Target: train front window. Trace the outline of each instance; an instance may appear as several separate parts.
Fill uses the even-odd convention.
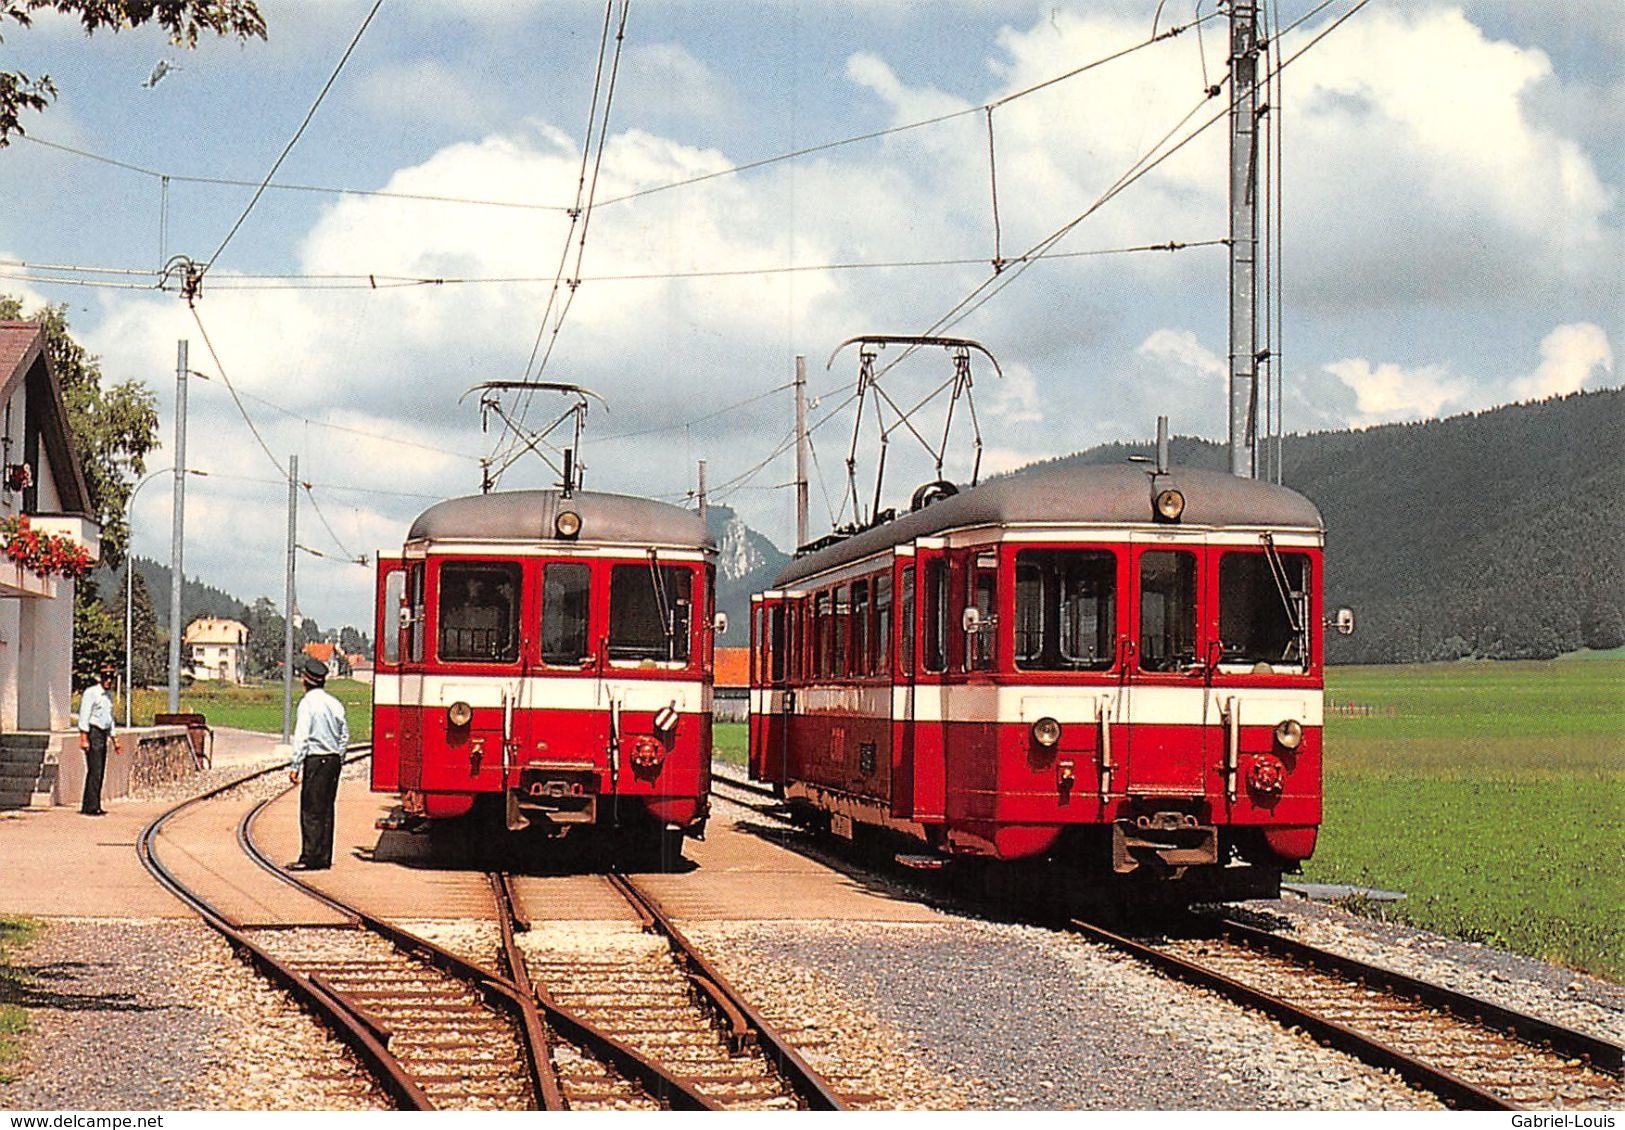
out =
[[[1195,555],[1187,552],[1158,550],[1143,553],[1140,566],[1140,668],[1149,672],[1170,672],[1193,666],[1196,661],[1196,614],[1197,568]]]
[[[515,562],[450,563],[443,564],[439,570],[438,655],[442,661],[512,663],[518,659],[518,605],[520,589],[520,565]]]
[[[690,617],[692,605],[692,570],[683,567],[658,565],[652,561],[647,564],[614,566],[611,575],[608,657],[611,661],[660,662],[687,663],[689,656]]]
[[[544,565],[541,635],[541,657],[543,663],[552,666],[579,666],[591,658],[589,635],[591,569],[584,563],[553,562]]]
[[[1220,562],[1219,583],[1220,638],[1223,642],[1222,663],[1303,670],[1308,644],[1308,582],[1310,574],[1308,556],[1300,553],[1275,553],[1274,560],[1265,552],[1228,552]]]
[[[1073,670],[1104,671],[1112,667],[1116,629],[1116,559],[1108,551],[1058,550],[1024,550],[1018,554],[1016,568],[1015,646],[1017,667],[1026,670]]]

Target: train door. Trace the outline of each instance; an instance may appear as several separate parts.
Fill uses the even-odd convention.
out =
[[[425,659],[426,561],[420,558],[407,562],[402,602],[396,614],[396,627],[400,660],[399,692],[400,714],[399,787],[403,790],[417,790],[422,788],[424,754],[423,741],[424,676],[423,665]]]
[[[946,737],[949,726],[948,706],[950,688],[946,683],[950,661],[950,575],[949,560],[941,547],[919,544],[916,554],[916,594],[917,647],[913,665],[909,721],[911,761],[912,812],[904,814],[922,823],[940,823],[946,818]]]
[[[379,556],[375,593],[375,647],[372,716],[373,753],[371,760],[371,790],[377,792],[395,792],[399,787],[400,721],[401,610],[405,593],[406,573],[403,558]]]
[[[892,726],[890,788],[890,812],[895,817],[908,819],[912,814],[914,796],[913,767],[915,759],[916,659],[918,645],[917,586],[917,565],[914,558],[900,556],[896,559],[896,600],[890,670],[891,674]]]
[[[1211,671],[1204,661],[1199,579],[1203,545],[1197,540],[1157,540],[1132,544],[1128,615],[1133,631],[1132,661],[1124,697],[1126,729],[1120,771],[1127,796],[1198,797],[1206,795],[1211,700]]]

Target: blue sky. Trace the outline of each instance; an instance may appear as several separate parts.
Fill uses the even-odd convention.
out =
[[[372,3],[263,2],[270,40],[175,49],[152,29],[91,37],[60,17],[1,30],[6,67],[53,74],[62,96],[0,155],[0,292],[60,304],[109,377],[152,382],[170,438],[176,340],[189,340],[191,367],[216,379],[192,382],[188,463],[211,474],[189,485],[187,570],[246,598],[281,594],[286,488],[219,378],[224,369],[272,454],[297,454],[321,515],[302,508],[300,578],[300,608],[327,626],[370,619],[370,572],[338,558],[398,545],[413,515],[438,498],[474,491],[499,431],[482,431],[469,386],[524,375],[567,246],[605,9],[600,4],[385,0],[276,179],[276,184],[458,198],[462,203],[272,187],[227,235],[340,61]],[[681,500],[706,459],[711,487],[782,546],[793,536],[790,457],[767,461],[789,430],[792,359],[806,354],[816,406],[814,530],[842,519],[855,352],[829,353],[856,333],[921,333],[987,278],[995,246],[986,106],[1198,15],[1212,16],[1212,1],[1058,3],[632,3],[576,293],[543,375],[598,390],[585,453],[588,487]],[[1424,418],[1619,382],[1623,35],[1615,5],[1370,2],[1286,68],[1282,93],[1285,424],[1292,432]],[[1165,253],[1080,254],[1173,241],[1202,245],[1225,235],[1225,148],[1215,127],[1106,204],[951,331],[986,342],[1005,374],[975,373],[987,470],[1151,433],[1159,413],[1179,432],[1223,438],[1227,262],[1220,246]],[[1000,250],[1016,255],[1085,211],[1148,147],[1195,110],[1224,67],[1222,26],[1210,23],[999,107],[994,114]],[[225,242],[194,313],[153,281],[167,256],[209,260]],[[169,499],[161,482],[137,500],[136,552],[167,556]],[[944,355],[914,357],[884,378],[898,401],[911,404],[950,375]],[[891,454],[889,505],[932,475],[924,451],[898,439]],[[1292,56],[1354,4],[1337,0],[1281,37],[1276,57]],[[730,172],[786,153],[945,116],[941,123]],[[366,275],[466,280],[414,287],[337,288]],[[515,464],[502,486],[548,485],[552,474],[534,459]],[[1284,0],[1274,18],[1287,27],[1313,11],[1312,0]],[[962,411],[948,470],[969,469]],[[141,85],[161,58],[179,66],[150,89]]]

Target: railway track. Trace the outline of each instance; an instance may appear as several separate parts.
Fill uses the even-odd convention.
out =
[[[1155,938],[1130,938],[1089,922],[1072,920],[1071,928],[1092,940],[1118,949],[1176,978],[1208,988],[1378,1068],[1389,1070],[1453,1108],[1478,1110],[1617,1109],[1625,1099],[1620,1079],[1622,1049],[1605,1041],[1438,986],[1272,934],[1228,918],[1213,922],[1193,917]]]
[[[532,1005],[505,979],[431,943],[366,914],[283,872],[253,844],[253,823],[272,798],[263,799],[249,809],[236,826],[238,846],[270,875],[304,892],[311,901],[337,913],[342,924],[249,928],[177,877],[163,860],[160,845],[165,826],[183,813],[281,769],[277,767],[249,775],[180,804],[153,821],[141,834],[137,850],[150,873],[231,942],[234,949],[297,999],[351,1047],[366,1070],[400,1109],[533,1109],[546,1103],[550,1084],[545,1038]]]
[[[524,967],[550,1020],[568,1019],[557,1026],[562,1036],[578,1042],[578,1056],[560,1058],[560,1083],[572,1108],[599,1103],[606,1085],[613,1085],[600,1068],[641,1071],[645,1088],[665,1099],[681,1095],[685,1105],[712,1110],[844,1110],[846,1102],[714,969],[631,876],[611,872],[602,881],[631,907],[641,925],[641,933],[593,937],[587,944],[565,945],[533,936],[521,945]],[[520,933],[532,934],[530,913],[505,876],[494,881],[505,914]],[[649,1086],[649,1074],[657,1072],[658,1087]]]
[[[509,876],[490,876],[498,914],[494,966],[470,959],[341,900],[279,867],[255,845],[254,824],[274,796],[255,802],[236,824],[237,846],[269,876],[302,892],[314,904],[307,918],[333,921],[249,927],[182,880],[163,858],[164,830],[175,818],[276,772],[276,767],[248,775],[173,807],[143,830],[137,852],[150,873],[226,938],[237,952],[289,993],[351,1047],[364,1070],[397,1108],[420,1110],[842,1109],[841,1100],[706,963],[628,877],[603,878],[635,907],[662,951],[662,962],[639,962],[619,978],[602,962],[559,965],[526,954],[515,937],[529,926]]]

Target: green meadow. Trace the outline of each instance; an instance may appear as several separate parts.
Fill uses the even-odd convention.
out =
[[[281,734],[283,725],[283,686],[279,683],[261,683],[239,686],[208,682],[199,682],[181,689],[180,712],[203,713],[210,725],[268,733]],[[325,688],[344,703],[352,741],[367,741],[371,732],[371,684],[334,677]],[[131,708],[133,720],[137,725],[149,724],[155,714],[167,712],[167,690],[163,688],[139,688]],[[294,708],[303,692],[297,683],[292,691]],[[124,718],[121,698],[117,703],[119,720]]]
[[[1625,979],[1625,663],[1618,651],[1539,662],[1464,662],[1416,666],[1332,668],[1328,673],[1323,826],[1317,849],[1303,876],[1308,881],[1354,884],[1404,892],[1403,902],[1361,905],[1370,913],[1553,961],[1617,980]]]

